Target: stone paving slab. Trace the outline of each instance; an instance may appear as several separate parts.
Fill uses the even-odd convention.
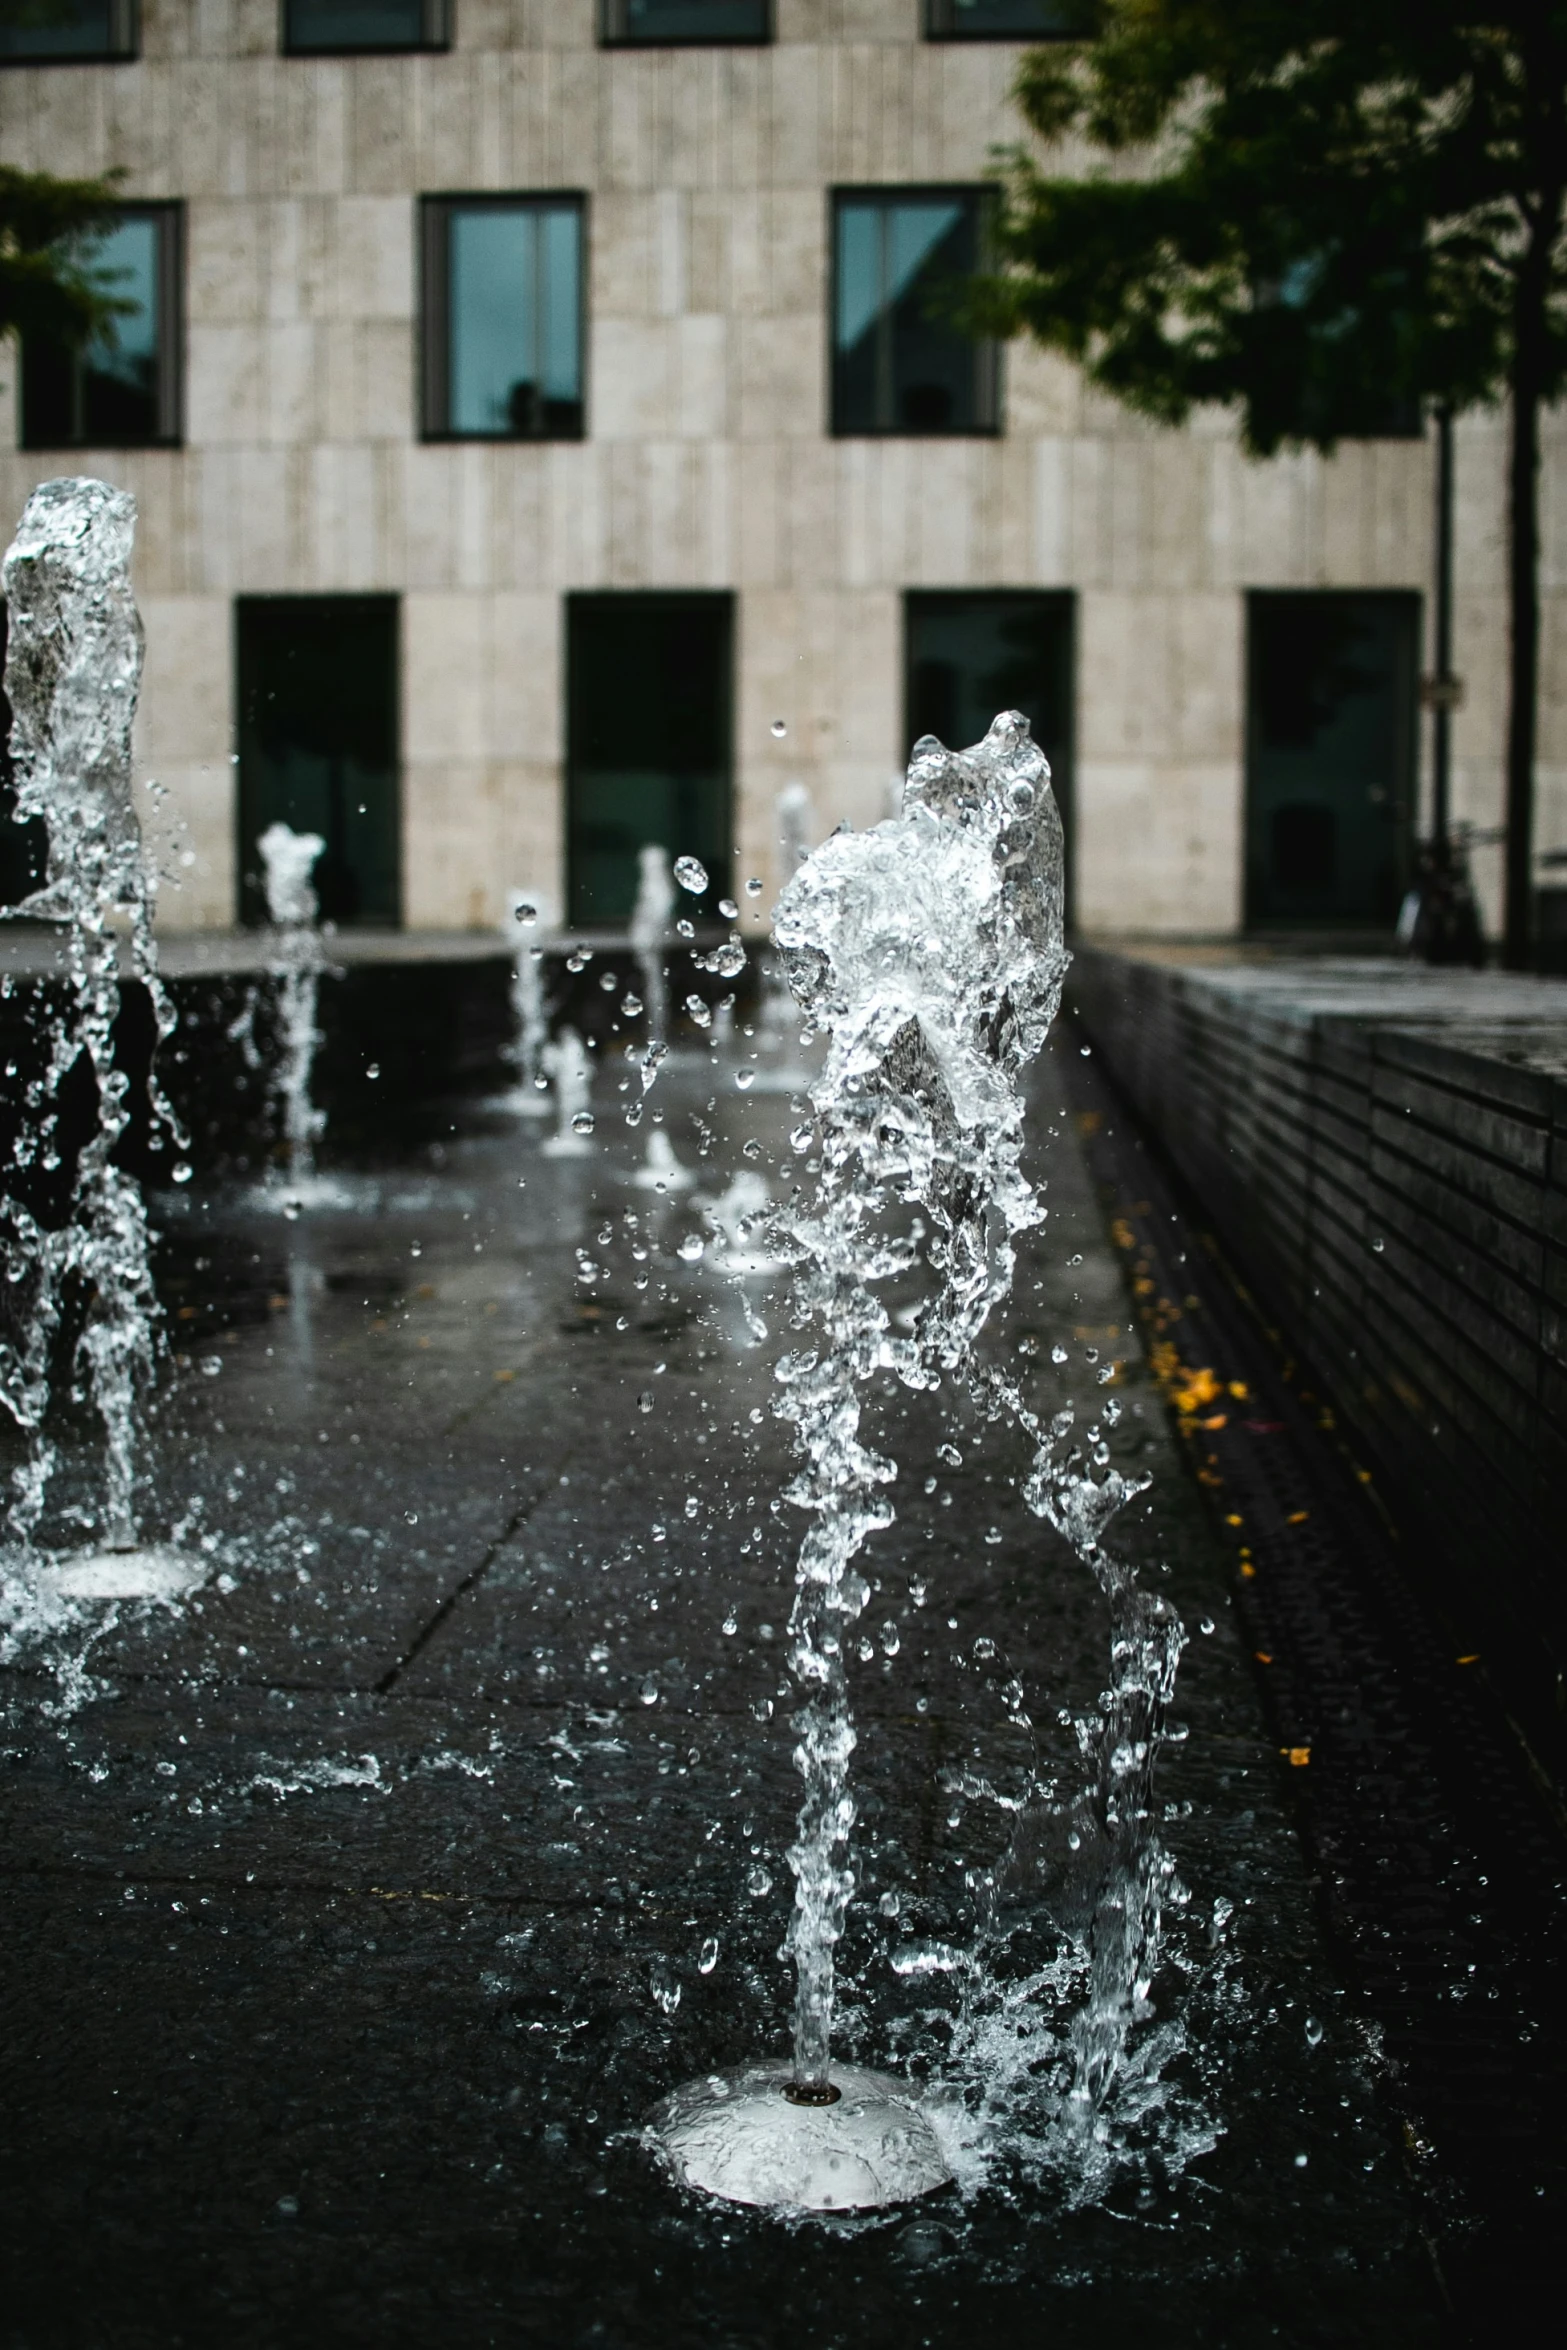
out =
[[[788,1469],[787,1433],[766,1410],[783,1317],[757,1342],[731,1283],[673,1253],[700,1214],[632,1188],[633,1141],[609,1125],[591,1162],[541,1161],[537,1136],[476,1127],[450,1143],[446,1204],[265,1229],[220,1201],[184,1225],[183,1261],[228,1242],[308,1272],[199,1345],[161,1420],[167,1508],[202,1506],[235,1585],[182,1616],[129,1616],[90,1656],[103,1692],[64,1724],[41,1712],[42,1681],[10,1675],[4,1803],[6,2094],[0,2109],[0,2187],[14,2222],[4,2304],[18,2345],[411,2343],[935,2345],[1121,2339],[1436,2343],[1443,2329],[1408,2184],[1331,1970],[1195,1490],[1178,1461],[1136,1345],[1118,1272],[1047,1072],[1039,1111],[1054,1219],[1027,1257],[1005,1343],[1039,1403],[1122,1401],[1115,1449],[1154,1480],[1119,1537],[1168,1588],[1192,1631],[1160,1793],[1183,1896],[1161,2001],[1192,2000],[1193,2051],[1171,2088],[1210,2099],[1223,2133],[1184,2181],[1151,2173],[1104,2209],[1071,2210],[1062,2181],[1040,2177],[882,2222],[793,2229],[675,2196],[634,2143],[647,2106],[679,2078],[783,2043],[792,1978],[780,1955],[795,1788],[781,1670],[791,1528],[770,1506]],[[1009,1816],[954,1778],[980,1767],[999,1791],[1079,1767],[1067,1716],[1091,1703],[1105,1671],[1104,1615],[1086,1575],[1017,1504],[1015,1455],[960,1428],[961,1470],[936,1465],[931,1412],[895,1394],[878,1405],[902,1460],[898,1524],[869,1547],[871,1657],[856,1668],[861,1892],[844,1946],[843,2045],[877,2062],[940,2063],[963,1978],[898,1970],[899,1953],[973,1936],[974,1879],[1002,1850]],[[715,1192],[751,1141],[776,1182],[788,1101],[740,1097],[688,1063],[665,1089],[679,1147]],[[1065,1919],[1089,1864],[1064,1848],[1034,1855]],[[1011,1670],[1029,1686],[1034,1753],[998,1698]],[[1233,1955],[1206,1974],[1210,1930]]]

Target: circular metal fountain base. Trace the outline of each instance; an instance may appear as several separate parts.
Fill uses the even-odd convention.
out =
[[[793,2070],[786,2062],[762,2062],[707,2076],[675,2090],[649,2116],[648,2133],[681,2183],[729,2201],[783,2210],[824,2212],[868,2209],[913,2200],[950,2183],[952,2173],[909,2085],[857,2066],[832,2064],[828,2077],[838,2096],[830,2103],[793,2102],[787,2094]]]
[[[177,1599],[197,1589],[207,1578],[209,1563],[163,1544],[73,1554],[53,1560],[41,1570],[40,1581],[61,1597],[86,1600]]]

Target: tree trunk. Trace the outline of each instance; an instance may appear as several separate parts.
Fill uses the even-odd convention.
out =
[[[1503,961],[1510,970],[1530,968],[1533,925],[1533,827],[1537,716],[1539,614],[1538,561],[1538,493],[1541,356],[1535,322],[1520,315],[1513,384],[1509,493],[1510,700],[1506,760],[1504,911]]]

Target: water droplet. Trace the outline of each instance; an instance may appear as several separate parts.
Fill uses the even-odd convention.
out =
[[[673,866],[674,877],[681,887],[693,894],[698,895],[705,893],[709,885],[709,877],[705,866],[694,856],[685,855],[676,859]]]
[[[538,916],[537,905],[521,899],[516,905],[515,918],[520,925],[531,926],[537,922]]]
[[[703,1941],[698,1961],[698,1971],[705,1976],[711,1973],[717,1964],[720,1946],[718,1938],[710,1935]]]
[[[755,898],[762,894],[764,884],[759,878],[751,877],[745,883],[745,892],[748,897]]]
[[[651,1391],[643,1391],[638,1394],[637,1402],[639,1413],[650,1414],[654,1407],[654,1397]]]
[[[1051,1348],[1051,1361],[1057,1365],[1064,1365],[1068,1360],[1068,1351],[1064,1345],[1057,1343]]]
[[[223,1366],[221,1357],[213,1355],[202,1359],[201,1368],[204,1374],[209,1377],[216,1377],[221,1373]]]
[[[378,1080],[381,1074],[381,1068],[379,1063],[373,1061],[366,1064],[365,1075],[371,1081]]]
[[[655,1960],[650,1968],[649,1983],[654,2000],[666,2016],[673,2016],[680,2003],[683,1988],[678,1979],[662,1960]]]
[[[1383,1253],[1385,1249],[1385,1242],[1383,1238],[1377,1237],[1372,1239],[1370,1245],[1374,1253]]]
[[[898,1654],[901,1646],[901,1639],[896,1625],[889,1620],[880,1628],[880,1643],[884,1654],[890,1658]]]
[[[191,1182],[193,1170],[189,1164],[182,1160],[176,1162],[171,1171],[173,1182],[182,1185]]]
[[[676,1252],[680,1259],[688,1263],[698,1262],[705,1254],[705,1242],[699,1234],[689,1232],[679,1243]]]
[[[1303,2169],[1308,2166],[1309,2156],[1302,2151],[1294,2156],[1294,2166]]]
[[[724,1618],[721,1628],[723,1633],[727,1637],[732,1637],[736,1635],[738,1630],[738,1621],[733,1609]]]
[[[710,1026],[712,1018],[711,1010],[703,997],[694,993],[686,997],[684,1007],[688,1015],[697,1026],[704,1029]]]
[[[1067,1261],[1068,1267],[1073,1268],[1081,1266],[1083,1260],[1082,1255],[1079,1253],[1071,1256]]]
[[[1205,1615],[1200,1622],[1199,1628],[1202,1634],[1211,1635],[1215,1628],[1214,1619]]]
[[[412,1511],[404,1512],[405,1522],[411,1526],[418,1524],[419,1520],[418,1512]]]
[[[735,1072],[735,1083],[738,1090],[745,1091],[749,1090],[755,1081],[755,1071],[748,1068],[741,1068]]]
[[[755,1899],[765,1898],[771,1891],[773,1882],[771,1875],[764,1867],[757,1866],[750,1871],[746,1880],[747,1892]]]
[[[623,1016],[629,1019],[637,1017],[644,1008],[642,999],[633,992],[629,992],[621,998],[620,1009]]]
[[[655,1677],[649,1674],[641,1683],[639,1693],[641,1703],[646,1707],[651,1707],[657,1704],[659,1697],[659,1688]]]
[[[783,739],[787,733],[787,725],[785,719],[779,718],[772,722],[770,732],[775,739]]]
[[[737,903],[731,898],[725,897],[720,899],[718,910],[721,917],[726,920],[732,921],[738,918],[739,909]]]
[[[1324,2028],[1321,2022],[1313,2016],[1308,2016],[1305,2023],[1305,2035],[1308,2045],[1315,2047],[1320,2044],[1324,2036]]]
[[[592,1111],[580,1109],[573,1114],[570,1122],[572,1131],[579,1135],[588,1135],[594,1131],[595,1120]]]

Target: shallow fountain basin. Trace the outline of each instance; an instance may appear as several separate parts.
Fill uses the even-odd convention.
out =
[[[52,1561],[40,1573],[40,1582],[60,1597],[88,1600],[174,1600],[185,1596],[203,1584],[210,1569],[207,1562],[168,1546],[152,1545],[125,1549],[87,1552]]]
[[[793,2067],[782,2061],[760,2062],[706,2076],[673,2092],[650,2115],[646,2134],[680,2183],[732,2202],[784,2211],[825,2212],[871,2209],[913,2200],[952,2183],[951,2172],[911,2085],[861,2067],[833,2063],[828,2075],[839,2097],[832,2105],[796,2105],[785,2094]]]

